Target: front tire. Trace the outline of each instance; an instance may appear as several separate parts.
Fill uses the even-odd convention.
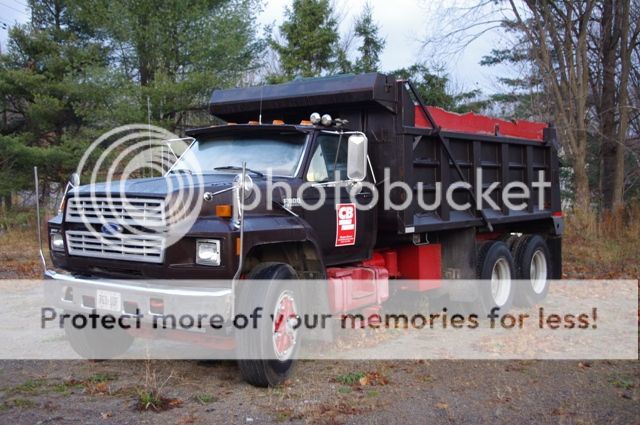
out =
[[[282,263],[264,263],[259,265],[249,274],[248,279],[270,281],[263,284],[243,284],[239,292],[239,311],[247,316],[258,306],[263,307],[263,317],[256,329],[238,330],[236,339],[239,358],[238,363],[241,375],[247,383],[260,387],[272,387],[283,383],[293,370],[300,337],[299,332],[290,326],[289,319],[297,315],[299,298],[295,286],[285,281],[297,278],[297,273],[290,265]]]
[[[77,354],[86,359],[99,360],[110,359],[126,353],[133,343],[135,338],[123,329],[116,326],[110,330],[103,327],[91,328],[77,328],[73,325],[71,320],[65,320],[64,325],[65,334],[72,348]],[[65,310],[65,314],[75,315],[80,313],[66,312]]]

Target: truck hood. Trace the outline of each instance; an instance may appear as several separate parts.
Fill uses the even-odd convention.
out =
[[[225,188],[231,186],[235,174],[231,173],[221,173],[217,174],[195,175],[191,176],[183,174],[174,174],[164,177],[122,180],[80,186],[69,193],[74,194],[88,196],[92,194],[99,195],[110,195],[116,197],[126,194],[127,197],[146,197],[163,198],[173,193],[194,188],[197,188],[203,192],[208,191],[217,191]]]
[[[88,196],[120,198],[157,198],[164,199],[168,205],[177,205],[186,202],[191,203],[191,208],[195,208],[197,203],[202,201],[205,192],[215,193],[231,187],[237,173],[215,173],[217,174],[195,175],[191,176],[183,174],[172,175],[165,177],[126,180],[107,182],[81,186],[69,192],[69,196]],[[221,204],[233,204],[231,191],[225,191],[215,196],[211,203],[205,201],[200,210],[200,216],[208,216],[213,214],[214,209],[206,206]],[[267,179],[252,176],[256,189],[262,193],[261,199],[255,211],[272,211],[273,207],[267,204],[267,199],[265,195],[267,188]],[[281,205],[284,192],[276,189],[273,194],[273,201]],[[295,191],[300,182],[295,179],[286,179],[292,183],[292,187]],[[274,178],[274,182],[283,180]],[[252,203],[251,196],[247,202]]]

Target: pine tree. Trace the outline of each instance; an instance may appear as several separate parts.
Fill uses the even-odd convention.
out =
[[[453,93],[449,90],[449,77],[441,70],[432,71],[430,68],[423,64],[418,63],[406,68],[400,69],[389,73],[399,78],[411,80],[418,93],[426,105],[435,106],[456,112],[467,112],[472,111],[477,112],[488,106],[488,102],[476,100],[480,93],[478,89],[465,92]]]
[[[124,95],[136,106],[136,114],[130,117],[136,121],[147,122],[147,98],[150,98],[152,121],[175,132],[187,126],[207,124],[210,118],[206,112],[206,104],[212,88],[240,85],[244,76],[258,67],[263,44],[256,36],[255,23],[256,12],[259,8],[259,0],[170,0],[159,2],[152,0],[140,0],[133,2],[125,0],[87,0],[83,9],[83,17],[101,38],[104,43],[113,46],[114,61],[112,65],[128,82]],[[195,113],[197,121],[189,120]]]
[[[108,92],[98,85],[95,76],[105,69],[108,54],[100,45],[78,35],[78,24],[70,14],[66,2],[44,0],[30,3],[33,8],[33,20],[30,24],[13,27],[9,34],[8,52],[0,57],[0,97],[4,100],[2,113],[4,118],[0,130],[0,151],[4,164],[0,180],[0,194],[6,197],[12,192],[32,187],[31,169],[35,165],[39,167],[45,192],[54,183],[63,183],[74,168],[81,153],[95,135],[95,124],[102,116],[93,112],[106,109],[109,97]]]
[[[294,0],[291,8],[287,8],[285,13],[286,21],[278,28],[283,39],[282,43],[272,38],[269,44],[279,56],[283,76],[271,76],[271,80],[291,79],[297,77],[312,77],[330,74],[336,69],[340,51],[337,22],[330,5],[329,0]]]
[[[362,14],[357,20],[355,26],[355,36],[363,41],[358,49],[360,56],[356,61],[354,71],[360,73],[364,73],[377,71],[379,67],[380,55],[385,45],[385,40],[379,36],[379,27],[373,20],[371,5],[367,4]]]
[[[62,186],[90,143],[103,133],[123,124],[147,121],[147,98],[151,101],[152,122],[175,131],[181,130],[191,113],[207,124],[211,119],[206,111],[207,101],[213,87],[237,86],[258,63],[263,44],[256,38],[255,17],[259,0],[168,0],[163,2],[114,0],[29,0],[33,18],[28,24],[11,28],[9,35],[8,51],[0,56],[0,112],[3,118],[0,127],[0,193],[5,199],[13,192],[32,188],[32,167],[37,164],[45,187]]]

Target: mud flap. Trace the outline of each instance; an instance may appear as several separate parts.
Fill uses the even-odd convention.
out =
[[[550,252],[551,261],[552,265],[552,279],[562,279],[562,237],[548,237],[546,241]]]
[[[469,228],[455,231],[451,231],[440,234],[438,238],[442,248],[442,278],[449,280],[442,289],[444,293],[448,294],[450,300],[457,302],[471,302],[477,299],[479,295],[478,289],[474,283],[467,280],[476,279],[476,228]],[[460,279],[459,283],[451,281]]]

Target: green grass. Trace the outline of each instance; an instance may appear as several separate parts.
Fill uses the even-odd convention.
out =
[[[138,392],[138,408],[141,410],[147,410],[152,409],[156,410],[160,409],[161,405],[162,405],[163,401],[159,395],[152,391],[140,390]]]
[[[612,383],[615,387],[624,389],[625,390],[629,390],[633,388],[634,388],[634,383],[632,379],[630,378],[625,377],[621,377],[613,380],[612,379]]]
[[[66,396],[71,395],[71,390],[82,388],[82,383],[74,380],[55,383],[49,383],[45,380],[37,379],[39,380],[28,380],[21,384],[15,386],[6,390],[8,394],[15,394],[36,395],[47,392],[53,392],[62,394]]]
[[[33,407],[36,404],[32,401],[27,399],[16,398],[16,399],[5,401],[2,403],[0,403],[0,411],[4,411],[8,410],[12,408],[20,408],[20,409]]]
[[[89,382],[94,384],[108,382],[108,381],[112,381],[116,379],[115,376],[109,375],[107,374],[97,373],[95,374],[90,376],[87,380]]]
[[[66,381],[61,383],[55,384],[49,387],[50,390],[54,392],[59,393],[65,396],[69,396],[74,388],[78,390],[83,388],[82,383],[75,381]]]
[[[17,393],[24,394],[35,394],[43,390],[45,384],[45,380],[28,380],[22,384],[15,386],[9,390],[10,393],[17,394]]]
[[[204,393],[200,393],[193,396],[193,399],[202,404],[208,404],[217,401],[217,399],[211,395],[209,394]]]
[[[344,387],[339,387],[337,391],[339,392],[337,393],[346,394],[351,393],[353,391],[351,387],[347,387],[343,386]]]
[[[365,376],[365,373],[361,372],[350,372],[350,373],[339,375],[336,379],[336,380],[344,385],[353,385],[357,384],[359,380]]]

